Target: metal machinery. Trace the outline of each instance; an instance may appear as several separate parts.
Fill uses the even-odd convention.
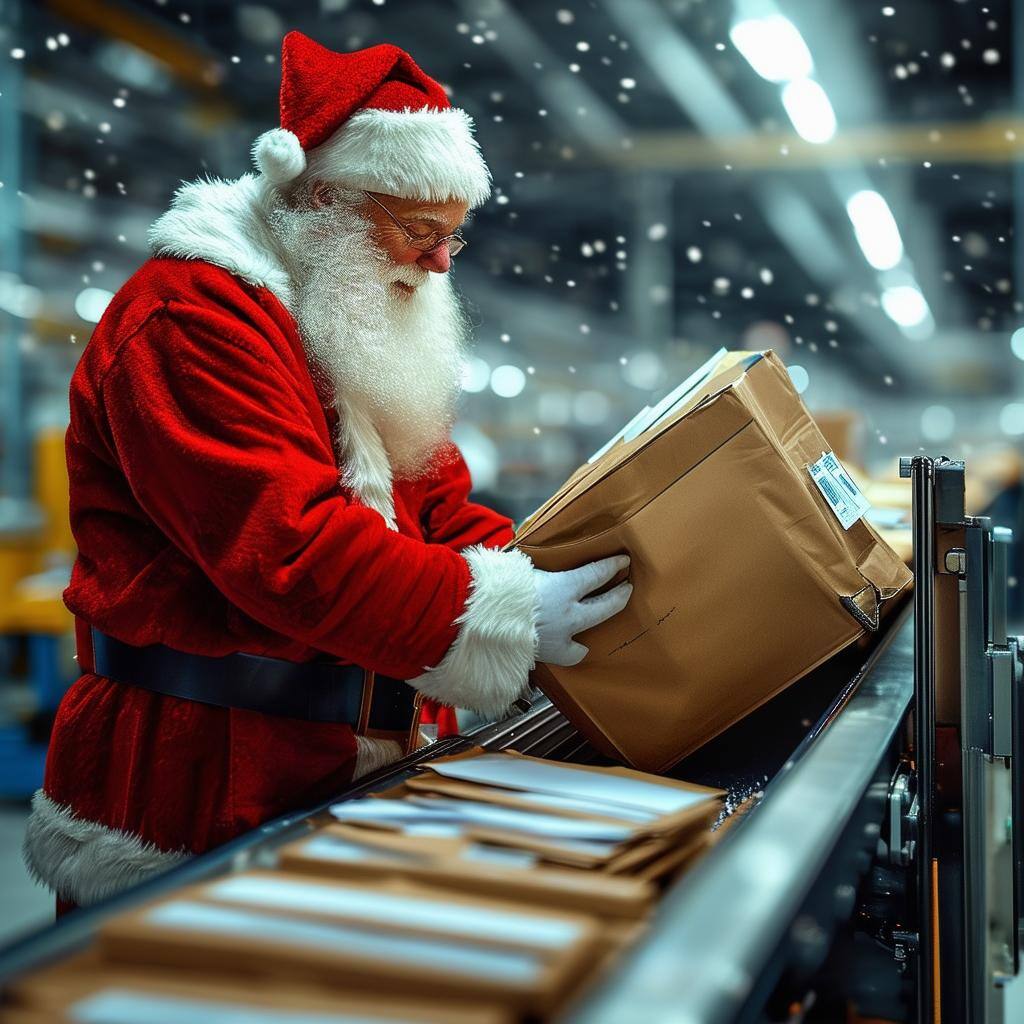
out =
[[[913,483],[916,584],[914,600],[891,614],[871,642],[848,649],[681,763],[671,774],[730,789],[730,804],[749,808],[708,856],[668,891],[647,935],[564,1014],[572,1024],[806,1021],[1005,1022],[1002,987],[1018,970],[1022,861],[1018,815],[1021,733],[1017,706],[1021,672],[1018,640],[1007,637],[1006,608],[1008,532],[964,513],[964,464],[916,457],[900,466]],[[78,913],[0,954],[0,982],[87,944],[97,924],[110,914],[189,882],[249,866],[273,864],[277,847],[314,827],[327,811],[322,807],[283,817],[102,906]],[[437,742],[343,795],[391,786],[419,761],[479,744],[579,762],[597,762],[599,757],[546,699],[514,718]]]
[[[1021,787],[1021,638],[1007,636],[1008,555],[1011,533],[986,519],[964,514],[964,463],[920,458],[901,461],[901,475],[911,478],[914,504],[915,599],[915,740],[911,767],[899,772],[890,797],[891,828],[906,828],[907,857],[896,851],[896,859],[914,861],[917,928],[906,939],[916,949],[918,1018],[923,1022],[944,1020],[1002,1021],[1003,985],[1020,970],[1022,824],[1019,819]]]

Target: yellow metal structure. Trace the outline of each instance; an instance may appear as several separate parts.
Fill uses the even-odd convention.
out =
[[[64,428],[55,426],[42,429],[35,439],[35,460],[34,498],[42,515],[41,523],[36,527],[0,538],[0,633],[60,635],[73,630],[73,618],[64,605],[61,596],[65,581],[59,574],[57,580],[45,571],[71,562],[75,554],[75,547],[70,528],[68,511],[69,491],[64,449]]]

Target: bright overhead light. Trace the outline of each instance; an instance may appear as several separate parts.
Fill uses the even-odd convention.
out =
[[[1024,360],[1024,328],[1019,328],[1011,334],[1010,344],[1013,355],[1020,360]]]
[[[515,397],[523,391],[526,381],[525,375],[519,367],[507,364],[496,367],[491,373],[490,384],[492,391],[500,397],[510,398]]]
[[[1011,403],[1004,406],[1000,412],[999,417],[1000,430],[1009,435],[1016,436],[1024,434],[1024,404],[1018,403]]]
[[[930,405],[922,411],[920,422],[922,435],[925,440],[935,442],[945,441],[951,438],[955,432],[956,420],[954,412],[948,407],[941,405]]]
[[[820,84],[808,77],[788,82],[782,90],[782,103],[797,133],[808,142],[819,144],[829,141],[834,135],[837,127],[835,113],[825,91]]]
[[[461,386],[464,391],[475,393],[483,391],[488,385],[491,373],[491,369],[488,363],[481,358],[473,356],[463,362],[461,369]]]
[[[813,61],[809,50],[799,31],[791,21],[780,14],[773,14],[765,17],[744,19],[735,23],[729,32],[732,43],[759,76],[771,82],[780,83],[808,77],[813,71]]]
[[[0,311],[4,311],[22,319],[31,319],[40,313],[42,307],[42,292],[34,286],[26,284],[15,274],[0,272]]]
[[[100,319],[113,297],[113,293],[108,290],[92,287],[86,287],[75,298],[74,306],[76,314],[82,319],[88,322],[97,323]]]
[[[792,365],[787,368],[789,375],[794,387],[798,394],[803,394],[808,388],[810,381],[809,374],[805,367],[798,365]]]
[[[903,258],[904,250],[898,227],[886,200],[878,192],[871,190],[862,190],[851,196],[846,203],[846,210],[853,225],[857,241],[868,263],[877,270],[889,270],[897,266]]]
[[[881,295],[881,304],[885,313],[900,327],[913,328],[925,323],[931,317],[928,304],[920,289],[914,285],[896,285],[885,289]]]

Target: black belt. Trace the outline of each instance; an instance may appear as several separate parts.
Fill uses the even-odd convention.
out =
[[[136,647],[91,628],[95,672],[116,682],[183,699],[214,705],[309,721],[347,723],[359,731],[408,731],[414,718],[416,691],[404,681],[378,675],[357,666],[318,662],[299,663],[243,653],[214,657],[184,652],[159,644]]]

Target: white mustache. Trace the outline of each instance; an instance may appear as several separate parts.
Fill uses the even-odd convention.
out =
[[[417,288],[423,285],[429,277],[429,272],[413,263],[395,266],[388,266],[383,272],[385,283],[401,283],[413,288]]]

